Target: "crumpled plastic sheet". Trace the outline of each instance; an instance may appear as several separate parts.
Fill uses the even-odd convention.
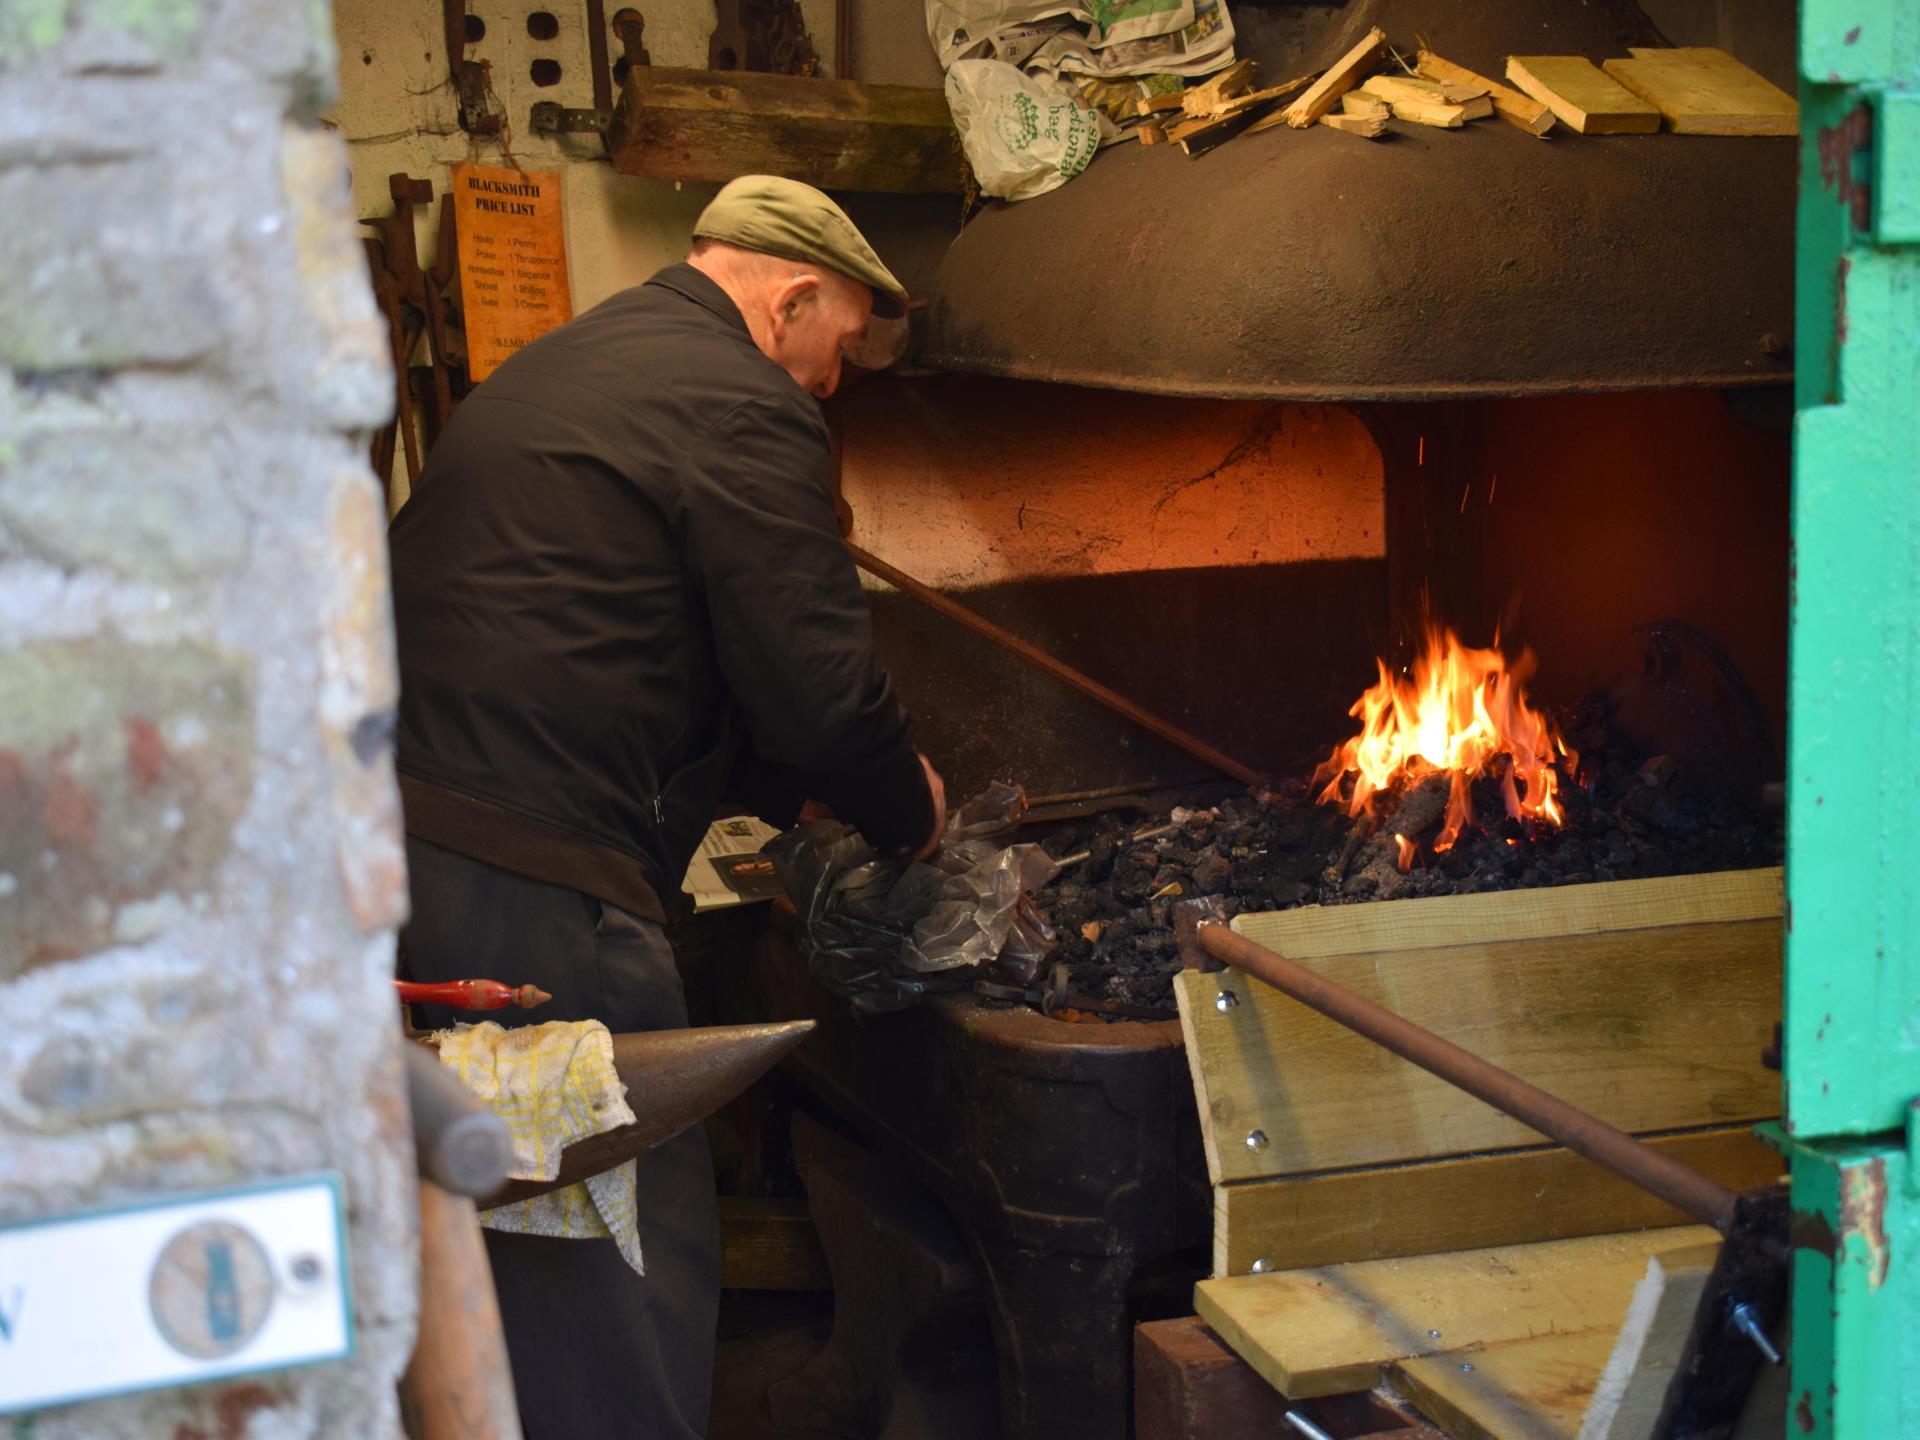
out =
[[[883,859],[855,832],[839,821],[804,822],[763,847],[801,918],[800,946],[815,978],[865,1011],[880,1012],[901,1009],[932,991],[967,987],[985,974],[1024,986],[1033,980],[1054,948],[1054,936],[1031,902],[1031,892],[1054,878],[1059,868],[1037,845],[1006,843],[1027,811],[1026,797],[1020,787],[996,783],[952,815],[939,847],[926,863]]]

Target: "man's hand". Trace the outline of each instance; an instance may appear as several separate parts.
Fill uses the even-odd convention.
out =
[[[936,850],[946,827],[947,817],[944,782],[923,752],[919,757],[932,800],[935,818],[931,834],[921,848],[911,858],[916,861],[925,860]]]

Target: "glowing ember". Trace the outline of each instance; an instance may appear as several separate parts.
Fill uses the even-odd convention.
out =
[[[1425,650],[1414,661],[1410,678],[1396,678],[1381,661],[1378,680],[1348,712],[1362,721],[1360,734],[1335,750],[1314,775],[1321,803],[1340,804],[1354,817],[1372,811],[1376,796],[1402,781],[1410,785],[1439,772],[1451,776],[1444,824],[1431,844],[1435,853],[1449,850],[1474,818],[1471,782],[1482,774],[1497,773],[1507,814],[1517,820],[1557,827],[1564,823],[1556,763],[1571,769],[1577,760],[1545,717],[1528,705],[1523,687],[1535,664],[1528,650],[1510,664],[1498,648],[1474,649],[1463,646],[1451,631],[1430,627]],[[1415,841],[1396,833],[1400,869],[1407,870],[1418,847]]]

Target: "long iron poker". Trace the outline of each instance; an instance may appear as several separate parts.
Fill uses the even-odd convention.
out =
[[[1734,1223],[1738,1194],[1592,1115],[1282,955],[1241,936],[1218,920],[1201,920],[1195,933],[1199,944],[1213,960],[1254,977],[1566,1146],[1726,1235]]]
[[[1043,670],[1102,705],[1216,769],[1256,789],[1267,786],[1268,776],[1224,753],[1189,732],[1112,690],[1033,643],[1025,640],[850,541],[846,547],[858,566],[890,585]]]

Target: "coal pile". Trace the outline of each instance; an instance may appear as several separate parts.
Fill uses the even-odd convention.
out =
[[[1647,758],[1598,731],[1573,727],[1568,734],[1581,748],[1580,774],[1561,787],[1567,823],[1559,829],[1519,824],[1506,816],[1497,769],[1473,781],[1474,822],[1446,852],[1431,849],[1444,818],[1449,785],[1441,776],[1380,799],[1375,817],[1352,820],[1337,806],[1319,804],[1304,778],[1262,795],[1243,792],[1209,802],[1109,815],[1052,834],[1041,843],[1054,857],[1089,852],[1036,896],[1042,916],[1054,927],[1072,991],[1106,999],[1172,1009],[1171,979],[1180,969],[1172,927],[1172,906],[1196,895],[1218,896],[1229,913],[1655,877],[1777,865],[1784,854],[1783,816],[1754,792],[1730,791],[1718,777],[1691,775],[1664,756]],[[1408,870],[1399,869],[1398,833],[1417,846]],[[1170,833],[1136,840],[1141,831],[1170,825]]]

